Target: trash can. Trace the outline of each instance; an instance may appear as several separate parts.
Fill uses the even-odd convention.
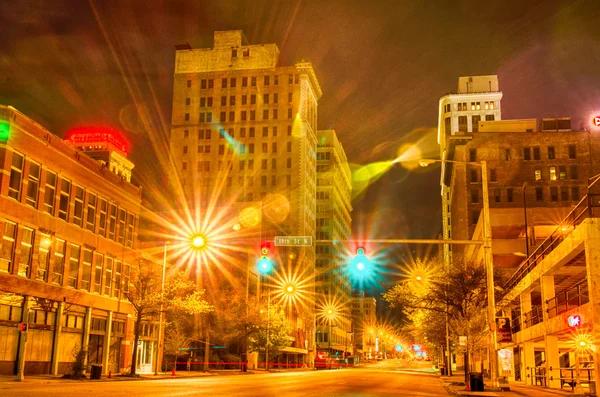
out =
[[[444,367],[440,367],[440,375],[442,376],[446,376],[447,374],[446,372],[446,368]]]
[[[483,373],[470,373],[470,387],[471,391],[479,391],[483,392],[484,388]]]
[[[100,364],[92,364],[91,368],[90,379],[95,380],[100,380],[101,378],[102,370],[103,366]]]
[[[242,363],[242,372],[247,372],[247,363]]]

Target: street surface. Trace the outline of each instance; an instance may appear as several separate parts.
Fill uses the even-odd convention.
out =
[[[438,377],[430,372],[424,372],[431,368],[431,363],[412,365],[401,360],[388,360],[357,368],[328,370],[220,376],[213,376],[197,378],[183,378],[156,380],[99,382],[91,381],[78,382],[72,381],[52,381],[45,383],[32,381],[23,383],[13,382],[0,382],[0,396],[5,397],[15,396],[22,397],[27,396],[86,397],[97,396],[126,397],[149,396],[213,396],[217,397],[258,396],[262,397],[313,396],[339,396],[368,397],[391,396],[437,397],[447,395]]]

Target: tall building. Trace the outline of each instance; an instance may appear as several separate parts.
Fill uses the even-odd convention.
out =
[[[274,236],[279,235],[315,237],[316,197],[317,101],[323,93],[310,62],[300,62],[290,66],[279,66],[279,51],[276,44],[249,45],[241,31],[216,31],[214,35],[214,46],[210,48],[192,49],[190,45],[177,46],[175,64],[170,146],[171,156],[180,175],[185,196],[190,205],[201,204],[204,209],[209,201],[212,206],[227,207],[236,202],[247,208],[253,208],[261,214],[261,234],[257,240],[272,241]],[[314,308],[304,308],[293,316],[294,341],[288,350],[292,360],[312,361],[307,355],[314,347]],[[315,247],[278,248],[276,250],[280,267],[292,260],[292,266],[306,277],[314,277]],[[231,211],[232,218],[240,215]],[[256,240],[250,245],[259,246]]]
[[[317,205],[316,234],[317,240],[324,240],[345,241],[351,239],[351,174],[345,152],[334,130],[320,130],[318,134],[317,159]],[[333,335],[329,335],[328,319],[324,318],[317,323],[317,342],[321,348],[325,347],[329,348],[329,340],[333,351],[349,353],[347,339],[352,330],[352,318],[350,308],[350,280],[347,273],[348,253],[344,251],[345,244],[316,243],[316,266],[317,270],[316,285],[316,297],[317,305],[336,304],[340,312],[335,315],[335,327],[330,328]]]
[[[62,140],[25,115],[10,106],[0,106],[0,164],[3,170],[0,180],[0,237],[2,244],[0,257],[0,374],[13,374],[22,359],[26,373],[64,374],[74,361],[73,351],[82,349],[88,352],[87,364],[103,364],[103,371],[116,373],[130,366],[131,353],[133,308],[123,295],[128,292],[131,267],[135,264],[141,189],[76,148],[77,143]],[[27,337],[19,329],[20,324],[28,324]],[[19,350],[26,343],[25,356],[19,358]],[[154,325],[148,324],[149,334],[155,334]]]
[[[376,298],[363,295],[359,296],[352,296],[351,301],[352,314],[354,337],[355,354],[364,359],[370,359],[376,356],[378,348],[377,344],[376,325]]]
[[[501,119],[501,105],[502,93],[499,89],[498,77],[494,75],[487,76],[468,76],[459,78],[456,93],[449,93],[440,98],[439,102],[438,133],[438,143],[440,147],[440,159],[451,160],[454,156],[454,147],[451,143],[463,136],[468,136],[478,131],[480,120],[492,121]],[[452,238],[452,193],[449,189],[447,170],[450,174],[455,164],[449,163],[443,167],[441,176],[442,196],[442,208],[443,238],[447,239]],[[450,260],[452,246],[444,245],[443,250],[445,259]]]

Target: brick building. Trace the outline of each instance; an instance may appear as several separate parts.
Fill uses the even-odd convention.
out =
[[[123,297],[129,286],[127,281],[134,261],[141,196],[141,188],[134,186],[123,176],[116,175],[103,165],[10,106],[0,106],[0,160],[3,170],[0,180],[0,237],[3,241],[0,256],[0,374],[14,374],[19,360],[25,359],[25,373],[66,373],[73,360],[73,352],[80,349],[89,350],[88,364],[102,363],[105,371],[117,372],[129,366],[131,353],[133,307]],[[18,357],[19,349],[26,339],[18,329],[19,323],[29,323],[28,336],[24,357]]]

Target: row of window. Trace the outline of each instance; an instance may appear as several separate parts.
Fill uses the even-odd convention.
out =
[[[563,165],[558,166],[548,166],[548,179],[552,181],[561,180],[567,180],[567,166]],[[572,180],[578,180],[578,168],[576,165],[568,166],[571,181]],[[470,183],[479,183],[479,171],[473,168],[470,172]],[[542,180],[543,176],[542,169],[537,167],[534,171],[534,179],[538,181]],[[490,169],[489,182],[497,182],[497,174],[496,169]]]
[[[66,286],[112,297],[120,297],[121,288],[126,294],[129,290],[129,280],[131,269],[130,265],[119,260],[101,254],[87,247],[68,242],[64,239],[56,238],[44,232],[21,226],[22,236],[18,238],[19,225],[9,220],[4,220],[4,233],[2,237],[2,248],[0,254],[0,272],[14,274],[14,266],[18,267],[16,274],[23,277],[64,286],[66,280]],[[35,249],[37,249],[38,258],[35,274],[31,274]]]
[[[470,110],[467,104],[467,102],[456,103],[456,106],[455,110],[462,111],[466,111],[471,110],[472,111],[481,110],[481,102],[470,102]],[[483,109],[487,110],[491,110],[495,109],[495,101],[484,101]],[[445,104],[444,107],[444,112],[447,113],[452,111],[452,104]]]
[[[561,186],[559,187],[555,186],[549,188],[550,198],[551,201],[578,201],[581,199],[580,194],[580,190],[578,186]],[[545,201],[545,189],[541,186],[535,186],[535,197],[536,201]],[[515,201],[515,188],[507,188],[504,196],[506,202],[511,203]],[[499,188],[495,188],[493,191],[494,202],[501,203],[503,196],[503,189]],[[480,203],[480,189],[471,189],[471,203]],[[570,198],[568,197],[570,192]]]
[[[254,171],[254,162],[253,158],[248,160],[239,160],[239,171],[243,171],[247,169],[250,171]],[[197,161],[197,172],[210,172],[211,166],[209,161]],[[226,167],[228,171],[233,171],[233,163],[230,161],[226,163],[219,161],[218,164],[218,170],[221,171],[225,170]],[[261,170],[268,170],[268,159],[261,159]],[[277,159],[272,157],[271,162],[271,169],[277,169]],[[286,162],[286,168],[291,170],[292,166],[292,159],[287,157]],[[183,161],[182,166],[182,170],[188,170],[188,162]]]
[[[541,146],[534,146],[532,147],[523,147],[523,159],[528,161],[533,160],[541,160]],[[577,159],[577,149],[575,144],[567,145],[567,155],[568,159]],[[553,160],[557,158],[557,154],[556,147],[550,144],[547,148],[547,160]],[[469,161],[474,162],[478,161],[477,156],[477,148],[469,148]],[[505,148],[503,157],[505,161],[511,161],[512,157],[510,148]]]
[[[266,93],[262,95],[262,105],[279,104],[279,93]],[[241,105],[255,105],[257,102],[257,94],[251,94],[249,95],[245,94],[241,96]],[[220,103],[222,107],[227,106],[236,106],[237,102],[235,94],[228,96],[221,96],[221,100]],[[201,108],[213,106],[213,97],[200,97],[200,106]],[[288,92],[288,103],[293,103],[293,92]],[[186,107],[191,105],[191,98],[186,96],[185,103]]]
[[[467,116],[458,116],[458,131],[463,132],[468,132],[468,121]],[[471,115],[472,123],[472,132],[478,132],[479,123],[481,120],[481,115]],[[489,114],[485,116],[485,121],[495,121],[495,114]],[[447,126],[449,129],[449,121]],[[448,121],[451,118],[447,118]]]
[[[247,137],[252,138],[256,137],[256,127],[241,127],[239,130],[239,138],[245,138]],[[230,137],[232,138],[236,136],[235,132],[235,128],[232,127],[227,129],[223,128],[219,129],[219,134],[221,139]],[[210,140],[213,135],[211,129],[199,129],[198,132],[198,140]],[[269,126],[262,126],[262,137],[269,137]],[[273,138],[278,136],[278,126],[272,126],[271,129]],[[292,125],[287,125],[287,136],[292,136]],[[189,130],[185,129],[184,132],[184,138],[189,138]]]
[[[24,196],[24,204],[54,216],[130,247],[133,247],[133,242],[135,223],[135,215],[99,196],[74,183],[70,180],[47,169],[43,169],[41,165],[28,159],[29,165],[29,175],[24,175],[25,156],[13,151],[8,190],[8,196],[17,201],[22,202]],[[40,183],[42,179],[42,172],[45,172],[45,183],[43,197],[41,197]],[[25,177],[27,182],[25,190],[24,181]]]
[[[257,87],[257,76],[251,76],[249,77],[245,76],[241,78],[241,87]],[[229,78],[221,78],[221,88],[236,88],[237,86],[238,78],[234,77]],[[270,86],[272,81],[274,86],[279,86],[279,75],[264,75],[262,81],[264,86]],[[200,89],[210,89],[214,88],[214,79],[200,79]],[[288,74],[288,84],[299,84],[299,74]],[[187,87],[192,88],[192,80],[187,80]]]
[[[220,111],[218,123],[219,122],[252,121],[257,121],[255,110],[246,111],[248,110],[243,110],[239,112],[240,119],[236,121],[236,111]],[[262,120],[279,120],[279,109],[271,109],[271,117],[270,115],[269,109],[264,109],[263,112]],[[213,123],[213,112],[199,112],[199,123]],[[293,119],[293,108],[287,108],[287,119]],[[184,113],[184,121],[190,121],[190,113]]]
[[[247,144],[237,143],[233,145],[229,144],[218,145],[218,155],[230,154],[235,151],[237,155],[254,154],[255,152],[255,144],[253,143]],[[211,145],[197,145],[197,153],[211,153]],[[263,142],[261,145],[261,153],[265,154],[269,154],[269,146],[268,142]],[[278,149],[278,142],[271,142],[271,153],[277,153]],[[286,149],[288,153],[292,153],[292,142],[288,141],[286,144]],[[183,154],[185,155],[189,153],[189,149],[187,145],[184,145],[182,149]]]

